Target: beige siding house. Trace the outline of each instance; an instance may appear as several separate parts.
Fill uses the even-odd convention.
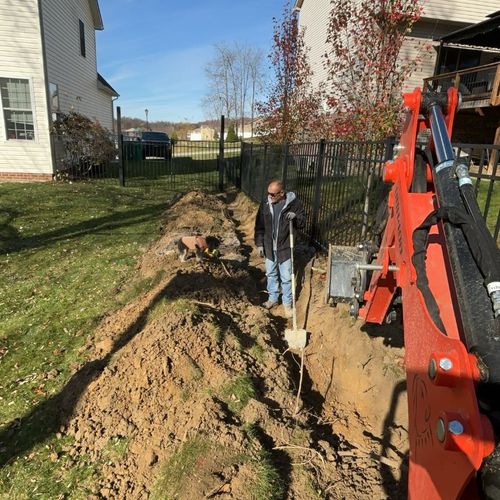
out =
[[[423,87],[423,79],[433,75],[436,62],[437,47],[438,43],[432,41],[440,36],[481,21],[489,14],[499,9],[499,0],[477,0],[473,2],[469,0],[426,0],[422,2],[424,9],[422,16],[402,48],[401,58],[413,58],[418,54],[422,61],[415,72],[408,76],[405,86],[405,90],[412,90],[417,86]],[[309,47],[311,65],[314,72],[313,84],[326,81],[326,74],[323,65],[322,57],[326,48],[326,38],[330,0],[295,0],[295,9],[300,10],[299,25],[305,29],[305,43]],[[433,46],[430,50],[425,49],[429,44]]]
[[[211,141],[215,140],[216,132],[212,127],[204,126],[195,129],[188,133],[188,140],[193,141]]]
[[[97,0],[10,0],[0,1],[0,180],[11,179],[50,180],[53,173],[53,153],[49,130],[58,113],[75,110],[99,122],[109,130],[113,129],[113,98],[118,95],[97,72],[96,57],[95,30],[104,28]]]

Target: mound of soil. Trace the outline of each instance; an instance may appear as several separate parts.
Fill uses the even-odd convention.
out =
[[[194,191],[177,200],[164,214],[159,239],[147,249],[138,265],[136,282],[153,277],[151,289],[105,318],[88,346],[89,365],[95,370],[78,398],[71,397],[63,405],[67,420],[65,431],[75,439],[70,455],[87,456],[99,469],[92,481],[93,498],[207,498],[378,498],[398,496],[402,457],[395,450],[405,449],[404,410],[393,411],[390,436],[385,436],[392,391],[401,382],[400,351],[384,344],[383,339],[372,339],[341,312],[322,305],[322,279],[312,279],[311,262],[301,270],[300,319],[312,336],[306,351],[302,400],[296,397],[301,357],[286,350],[283,339],[286,320],[261,308],[263,282],[262,262],[249,252],[255,206],[240,194],[229,205],[224,198]],[[223,263],[215,259],[179,262],[172,244],[179,235],[195,231],[220,238]]]

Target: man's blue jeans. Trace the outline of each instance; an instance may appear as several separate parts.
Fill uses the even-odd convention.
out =
[[[279,287],[281,281],[282,300],[283,304],[290,305],[292,304],[291,272],[291,258],[279,265],[276,253],[274,251],[274,261],[267,258],[266,257],[265,262],[267,281],[267,290],[269,294],[269,301],[278,302],[279,296]]]

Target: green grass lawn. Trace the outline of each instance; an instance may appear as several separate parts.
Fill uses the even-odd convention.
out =
[[[500,197],[498,193],[499,184],[495,183],[492,188],[486,220],[487,228],[493,233],[494,232],[498,217],[500,216]],[[483,180],[479,185],[477,197],[479,207],[482,213],[484,213],[491,183]]]
[[[175,185],[165,182],[160,189],[128,187],[124,189],[110,183],[36,184],[0,184],[0,357],[0,498],[66,498],[85,498],[96,466],[84,457],[70,458],[63,452],[68,439],[57,436],[57,394],[67,384],[71,374],[83,360],[79,350],[104,313],[117,307],[126,300],[119,291],[133,273],[136,258],[150,241],[158,235],[160,215],[174,194],[189,184],[187,175],[176,180]]]

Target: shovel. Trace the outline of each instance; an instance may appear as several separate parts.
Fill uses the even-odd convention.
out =
[[[292,297],[292,307],[293,329],[285,329],[285,339],[290,349],[302,349],[306,346],[307,336],[306,330],[297,328],[296,303],[296,287],[294,269],[294,245],[293,222],[291,219],[290,224],[290,237],[291,259],[291,275]]]

